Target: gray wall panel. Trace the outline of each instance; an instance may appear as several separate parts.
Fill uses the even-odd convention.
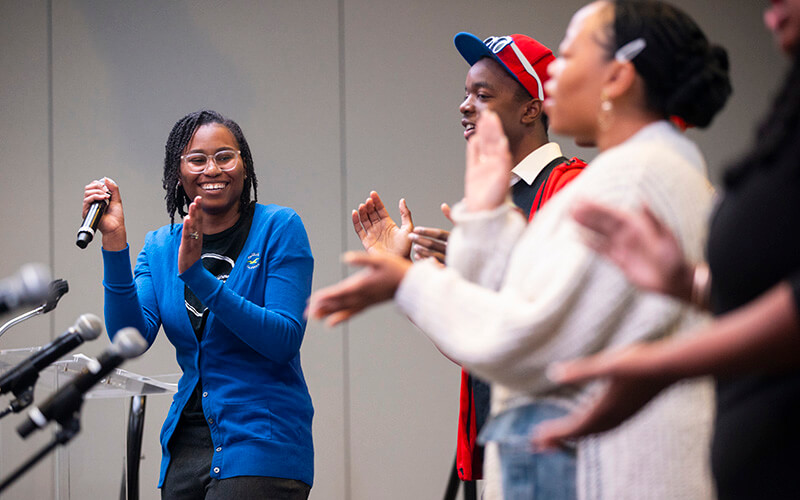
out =
[[[0,276],[6,276],[16,272],[23,262],[39,262],[50,265],[50,196],[51,186],[49,156],[48,69],[46,1],[14,2],[7,1],[0,4],[5,27],[0,33],[0,64],[3,69],[0,73],[0,112],[3,118],[0,122],[0,146],[2,177],[0,185],[3,207],[0,228],[4,236]],[[17,326],[2,337],[4,348],[26,347],[34,340],[42,340],[48,338],[49,320],[39,317]]]
[[[0,218],[0,231],[4,236],[0,245],[0,277],[15,273],[24,262],[51,263],[51,182],[49,152],[48,45],[47,2],[37,1],[0,1],[0,14],[4,26],[0,33],[0,113],[0,151],[2,178],[0,193],[3,214]],[[16,433],[16,427],[22,420],[22,415],[12,414],[0,421],[0,475],[4,478],[49,441],[49,436],[36,436],[24,441]],[[38,316],[11,328],[0,340],[3,350],[43,344],[51,339],[53,327],[52,317]],[[54,458],[49,456],[31,473],[19,480],[4,496],[10,498],[49,498],[53,496]],[[3,315],[0,323],[4,323],[14,315]],[[2,407],[6,407],[8,400],[4,397]]]

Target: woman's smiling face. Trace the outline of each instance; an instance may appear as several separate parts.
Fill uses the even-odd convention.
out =
[[[202,210],[209,216],[221,220],[232,219],[231,225],[238,219],[239,205],[244,186],[245,171],[242,159],[237,152],[233,170],[221,171],[213,160],[209,159],[203,173],[192,173],[185,159],[181,161],[180,172],[180,182],[189,199],[193,200],[197,196],[202,196]],[[212,156],[222,150],[239,151],[239,145],[231,131],[223,125],[218,123],[211,123],[199,126],[194,133],[183,154],[201,153]]]

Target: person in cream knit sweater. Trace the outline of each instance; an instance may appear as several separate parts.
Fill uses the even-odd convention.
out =
[[[311,296],[309,315],[329,318],[329,323],[341,322],[368,306],[393,297],[397,305],[445,355],[494,384],[493,418],[482,437],[499,442],[503,498],[658,499],[713,499],[707,453],[714,397],[708,380],[675,387],[635,419],[615,431],[579,441],[574,450],[540,453],[522,447],[535,423],[565,412],[593,393],[594,386],[557,387],[544,376],[548,363],[641,340],[673,335],[699,319],[692,309],[669,299],[637,291],[617,268],[586,248],[578,225],[569,217],[570,205],[579,198],[630,209],[644,203],[673,230],[686,254],[700,260],[712,192],[705,176],[705,163],[698,149],[667,119],[676,116],[697,126],[707,126],[730,94],[725,51],[711,45],[688,15],[662,2],[596,1],[575,13],[553,67],[546,106],[553,130],[596,145],[601,152],[572,184],[557,194],[529,225],[506,201],[509,153],[496,116],[486,114],[468,145],[464,200],[454,207],[447,269],[430,260],[411,264],[389,255],[349,254],[347,260],[366,269]]]

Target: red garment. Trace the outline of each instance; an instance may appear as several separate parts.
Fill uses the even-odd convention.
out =
[[[483,479],[483,447],[476,445],[477,434],[475,405],[469,373],[462,369],[461,375],[461,389],[459,401],[459,410],[456,464],[459,476],[464,481]],[[575,178],[586,165],[584,161],[574,157],[555,167],[536,193],[528,219],[532,220],[534,215],[552,196]]]

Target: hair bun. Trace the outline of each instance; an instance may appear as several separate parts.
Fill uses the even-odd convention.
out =
[[[723,107],[732,91],[729,76],[729,61],[727,53],[724,48],[712,44],[706,46],[701,50],[686,58],[683,66],[676,79],[679,83],[667,97],[665,103],[665,110],[668,115],[678,116],[690,124],[700,127],[705,127],[709,125],[714,117]]]
[[[676,116],[689,124],[701,127],[707,126],[723,106],[731,92],[728,70],[728,55],[721,47],[711,44],[694,20],[683,11],[674,6],[659,0],[644,1],[638,0],[616,0],[614,4],[614,42],[616,50],[625,43],[636,38],[645,38],[646,48],[631,61],[646,85],[646,106],[666,118]]]

